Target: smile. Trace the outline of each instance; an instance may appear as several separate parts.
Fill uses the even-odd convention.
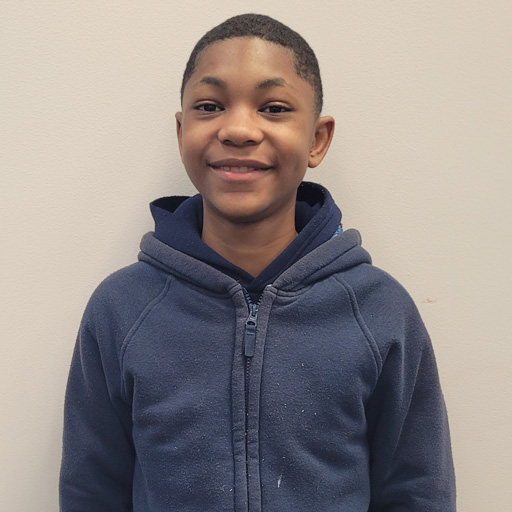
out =
[[[237,173],[245,173],[253,171],[260,171],[269,169],[267,168],[243,167],[225,166],[217,167],[211,166],[213,167],[220,170],[232,172]]]
[[[231,173],[242,174],[258,171],[266,171],[272,168],[267,162],[249,159],[240,159],[228,158],[230,159],[225,159],[208,162],[207,165],[215,171],[222,171]]]

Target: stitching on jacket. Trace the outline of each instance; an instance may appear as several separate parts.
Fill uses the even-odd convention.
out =
[[[377,382],[378,376],[382,369],[383,362],[381,354],[379,350],[378,345],[370,329],[367,325],[360,310],[356,296],[351,286],[339,275],[332,276],[345,288],[349,296],[354,316],[360,328],[366,339],[374,357],[376,368],[376,378],[375,382]]]
[[[166,282],[162,290],[144,309],[128,332],[122,344],[120,352],[121,383],[121,394],[126,401],[126,385],[124,375],[124,363],[126,351],[132,339],[148,315],[164,298],[168,292],[172,281],[175,279],[171,274],[166,280]]]

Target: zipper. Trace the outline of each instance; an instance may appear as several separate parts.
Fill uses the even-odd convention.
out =
[[[246,476],[248,503],[249,507],[249,476],[248,441],[248,426],[249,404],[249,386],[251,362],[255,352],[255,345],[258,315],[258,310],[261,299],[261,295],[257,303],[253,303],[249,294],[245,288],[243,288],[245,298],[248,308],[248,316],[245,323],[244,334],[243,347],[245,359],[245,431],[246,453]]]
[[[258,304],[254,304],[249,300],[248,304],[249,310],[249,315],[246,320],[245,324],[244,339],[244,354],[246,357],[250,357],[254,356],[257,322]]]
[[[245,288],[242,288],[247,305],[249,313],[245,323],[244,336],[244,355],[249,358],[254,356],[257,325],[257,321],[258,311],[261,299],[261,295],[257,302],[258,303],[253,303],[249,294]]]

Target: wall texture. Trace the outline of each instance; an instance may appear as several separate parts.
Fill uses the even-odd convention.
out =
[[[451,421],[461,511],[508,510],[512,501],[512,407],[512,353],[510,335],[512,275],[506,260],[512,248],[510,221],[512,217],[512,118],[510,114],[512,83],[512,4],[507,0],[434,0],[346,1],[260,0],[257,11],[275,16],[302,33],[318,53],[325,85],[326,111],[338,120],[334,143],[326,160],[307,177],[327,185],[343,208],[345,226],[359,228],[376,264],[396,276],[414,296],[433,338]],[[64,388],[75,335],[84,306],[95,286],[110,272],[135,260],[140,236],[152,228],[147,202],[160,195],[193,193],[181,167],[175,139],[174,112],[179,109],[179,83],[184,64],[195,41],[211,26],[234,14],[255,10],[251,1],[209,3],[197,1],[96,1],[3,0],[0,7],[0,115],[1,315],[0,509],[19,512],[49,512],[57,510],[57,488]]]

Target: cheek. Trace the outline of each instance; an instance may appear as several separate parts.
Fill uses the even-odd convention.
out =
[[[198,192],[204,195],[204,191],[202,175],[194,165],[188,165],[184,162],[185,169],[188,177],[190,181],[194,186]]]
[[[309,141],[304,138],[297,138],[294,142],[293,146],[289,146],[283,149],[282,153],[282,157],[285,163],[291,167],[299,169],[306,168],[309,161]]]
[[[214,137],[210,131],[205,130],[205,127],[200,126],[198,127],[190,127],[187,129],[182,131],[182,139],[181,143],[183,152],[187,154],[193,158],[198,156],[211,144]]]
[[[200,154],[200,146],[197,141],[193,138],[188,136],[188,134],[183,134],[180,151],[181,151],[181,160],[186,166],[198,161]]]
[[[311,131],[304,126],[301,127],[292,131],[286,138],[286,143],[282,144],[283,154],[285,154],[287,158],[302,162],[307,161],[309,157],[309,153],[312,145],[312,136]]]

